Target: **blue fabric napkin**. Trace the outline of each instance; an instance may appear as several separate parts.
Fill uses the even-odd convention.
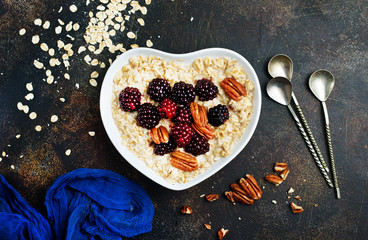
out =
[[[4,177],[0,174],[0,239],[5,240],[13,240],[38,239],[48,240],[52,239],[52,234],[50,226],[46,219],[26,202],[14,188],[8,184]]]
[[[107,170],[89,169],[77,169],[58,178],[47,192],[45,204],[50,225],[39,213],[27,204],[21,197],[5,180],[0,174],[0,222],[6,224],[0,224],[0,236],[8,234],[6,239],[58,239],[74,240],[93,239],[119,240],[123,237],[132,237],[152,230],[152,222],[154,211],[154,207],[145,190],[138,184],[120,175]],[[23,237],[19,237],[21,233]]]

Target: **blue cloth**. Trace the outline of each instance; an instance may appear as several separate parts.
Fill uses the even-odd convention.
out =
[[[52,239],[80,240],[87,239],[94,240],[98,239],[115,240],[125,237],[132,237],[152,230],[152,222],[154,211],[154,207],[145,190],[138,184],[120,175],[107,170],[87,169],[77,169],[58,178],[47,192],[45,204],[50,225],[40,214],[26,203],[21,197],[5,180],[0,174],[0,239],[37,239],[47,240]]]
[[[8,184],[4,177],[0,174],[0,239],[5,240],[13,240],[38,239],[48,240],[52,239],[52,234],[50,226],[46,219],[26,202],[14,188]]]

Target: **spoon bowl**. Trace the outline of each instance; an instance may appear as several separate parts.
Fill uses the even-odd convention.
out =
[[[324,102],[327,100],[330,94],[333,89],[335,82],[333,75],[329,72],[329,71],[321,69],[314,72],[310,77],[309,82],[309,86],[314,95],[321,101]]]
[[[286,55],[282,54],[277,54],[279,55],[276,55],[272,58],[271,59],[268,64],[268,71],[270,75],[274,78],[279,77],[283,77],[288,79],[291,80],[293,72],[293,63],[291,59],[291,58]]]
[[[266,90],[268,94],[272,99],[280,104],[285,105],[289,105],[291,100],[292,90],[292,85],[290,81],[286,78],[284,77],[275,77],[268,82]]]

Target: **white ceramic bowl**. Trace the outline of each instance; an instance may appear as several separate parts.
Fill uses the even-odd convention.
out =
[[[261,110],[261,91],[258,78],[252,66],[246,59],[236,52],[227,49],[219,48],[210,48],[184,54],[173,54],[149,48],[137,48],[128,51],[119,56],[113,63],[108,70],[106,74],[102,85],[100,99],[100,110],[103,124],[109,137],[117,150],[130,164],[143,174],[155,182],[169,189],[176,190],[182,190],[187,189],[203,181],[211,176],[221,169],[239,154],[242,149],[247,145],[255,130],[258,122]],[[196,58],[211,57],[229,57],[237,60],[255,86],[253,104],[253,115],[242,137],[233,149],[232,153],[227,157],[221,158],[214,163],[207,171],[199,175],[189,182],[182,184],[177,183],[173,184],[168,182],[163,178],[147,167],[144,161],[139,159],[125,147],[122,143],[121,137],[112,115],[112,108],[113,80],[115,75],[123,66],[128,64],[131,57],[140,55],[145,56],[158,56],[165,60],[174,61],[180,60],[179,62],[183,64],[191,64]]]

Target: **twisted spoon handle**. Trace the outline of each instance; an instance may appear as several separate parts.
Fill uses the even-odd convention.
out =
[[[341,198],[340,193],[340,189],[339,189],[337,177],[335,163],[332,145],[332,143],[329,125],[329,121],[327,109],[325,102],[322,102],[323,107],[325,116],[326,124],[326,130],[328,145],[329,152],[331,164],[332,172],[337,198],[339,199]]]
[[[316,151],[321,163],[327,172],[329,172],[329,169],[321,153],[319,148],[311,131],[304,115],[297,100],[295,95],[293,93],[292,96],[297,110],[300,117],[308,135]]]
[[[321,163],[305,131],[299,119],[294,111],[290,105],[291,104],[287,105],[289,110],[293,116],[296,123],[300,131],[300,132],[304,139],[313,157],[323,176],[330,187],[333,187],[333,185],[325,169]]]

